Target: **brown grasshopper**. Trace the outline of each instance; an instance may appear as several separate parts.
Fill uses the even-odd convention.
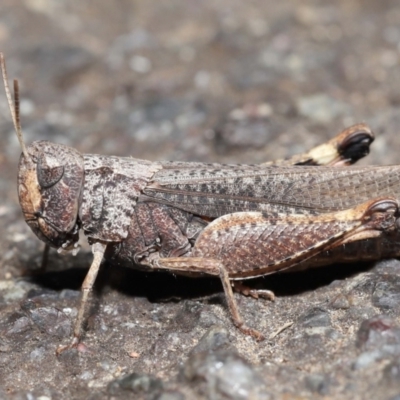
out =
[[[349,128],[327,143],[290,159],[257,165],[233,165],[178,162],[159,162],[80,153],[73,148],[44,141],[35,142],[26,147],[23,139],[19,117],[18,82],[14,81],[14,102],[8,87],[4,59],[1,55],[3,77],[12,117],[22,150],[19,166],[18,189],[20,204],[26,221],[32,230],[46,245],[65,251],[77,252],[79,233],[81,229],[92,247],[93,261],[82,286],[82,297],[75,325],[72,345],[79,343],[88,297],[103,259],[149,270],[167,270],[192,276],[213,275],[220,277],[234,324],[243,332],[259,339],[263,338],[261,333],[247,326],[241,317],[232,290],[232,282],[269,274],[295,267],[306,267],[329,263],[329,252],[334,252],[336,260],[341,260],[344,245],[364,249],[359,259],[375,259],[393,255],[394,249],[386,243],[397,244],[399,230],[400,166],[346,167],[368,153],[374,135],[366,125],[359,124]]]

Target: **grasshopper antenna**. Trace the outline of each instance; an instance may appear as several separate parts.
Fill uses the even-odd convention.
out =
[[[4,86],[14,126],[24,157],[28,160],[32,160],[31,159],[27,151],[22,132],[20,120],[19,94],[19,90],[18,81],[14,79],[14,101],[13,101],[9,87],[8,82],[8,78],[6,68],[5,59],[3,53],[0,53],[0,61],[3,79]]]

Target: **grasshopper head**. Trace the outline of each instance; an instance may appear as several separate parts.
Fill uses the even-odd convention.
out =
[[[77,249],[79,226],[78,213],[84,176],[83,158],[80,153],[69,147],[44,141],[33,143],[27,147],[24,141],[21,128],[19,110],[19,96],[18,81],[14,79],[14,101],[10,93],[4,56],[0,52],[0,66],[3,78],[4,86],[11,115],[17,136],[21,146],[22,152],[19,165],[18,182],[18,191],[21,208],[26,221],[34,233],[43,241],[50,246],[67,250]]]
[[[19,164],[18,187],[19,201],[26,221],[32,230],[41,240],[55,248],[71,249],[77,241],[79,228],[78,215],[84,176],[83,156],[77,151],[67,146],[43,141],[33,143],[26,148],[26,154],[22,153]]]

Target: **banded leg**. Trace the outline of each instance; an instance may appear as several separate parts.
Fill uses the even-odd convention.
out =
[[[321,253],[342,244],[376,237],[383,232],[398,229],[399,210],[397,201],[390,198],[373,199],[349,210],[310,216],[304,215],[281,215],[268,217],[264,214],[256,212],[241,212],[220,217],[208,225],[199,236],[192,251],[192,257],[164,258],[151,260],[151,265],[155,268],[192,273],[218,275],[221,279],[234,324],[243,332],[260,340],[262,336],[259,332],[247,326],[241,317],[232,292],[230,279],[240,279],[269,274],[292,267]]]
[[[397,231],[399,213],[397,200],[390,198],[380,198],[371,200],[348,210],[312,215],[295,214],[287,215],[278,214],[270,215],[258,212],[240,212],[219,217],[208,225],[201,233],[197,239],[191,254],[194,257],[210,258],[219,260],[227,267],[231,279],[250,278],[274,273],[293,266],[325,251],[343,244],[378,237],[384,232]]]
[[[288,159],[266,162],[260,165],[265,166],[277,165],[280,166],[303,165],[308,165],[345,166],[353,164],[361,158],[369,154],[369,145],[374,141],[374,136],[371,130],[366,124],[360,123],[345,129],[338,135],[329,141],[312,149],[306,153],[295,155]]]
[[[345,129],[339,134],[326,143],[318,146],[302,154],[295,155],[288,159],[272,161],[260,164],[264,166],[269,166],[273,165],[280,166],[303,165],[328,166],[347,166],[353,164],[361,158],[369,154],[369,145],[373,142],[374,138],[373,132],[366,124],[360,123]],[[274,300],[274,293],[270,291],[252,289],[238,282],[234,282],[234,289],[247,296],[268,298]],[[306,262],[301,264],[307,265],[310,263]]]

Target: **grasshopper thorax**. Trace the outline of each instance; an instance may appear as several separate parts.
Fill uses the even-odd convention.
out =
[[[72,249],[78,240],[79,223],[78,216],[84,177],[83,157],[78,151],[67,146],[44,141],[39,141],[31,144],[26,148],[29,158],[22,154],[20,158],[18,180],[18,190],[20,205],[26,221],[34,233],[43,241],[53,247],[67,249]]]

